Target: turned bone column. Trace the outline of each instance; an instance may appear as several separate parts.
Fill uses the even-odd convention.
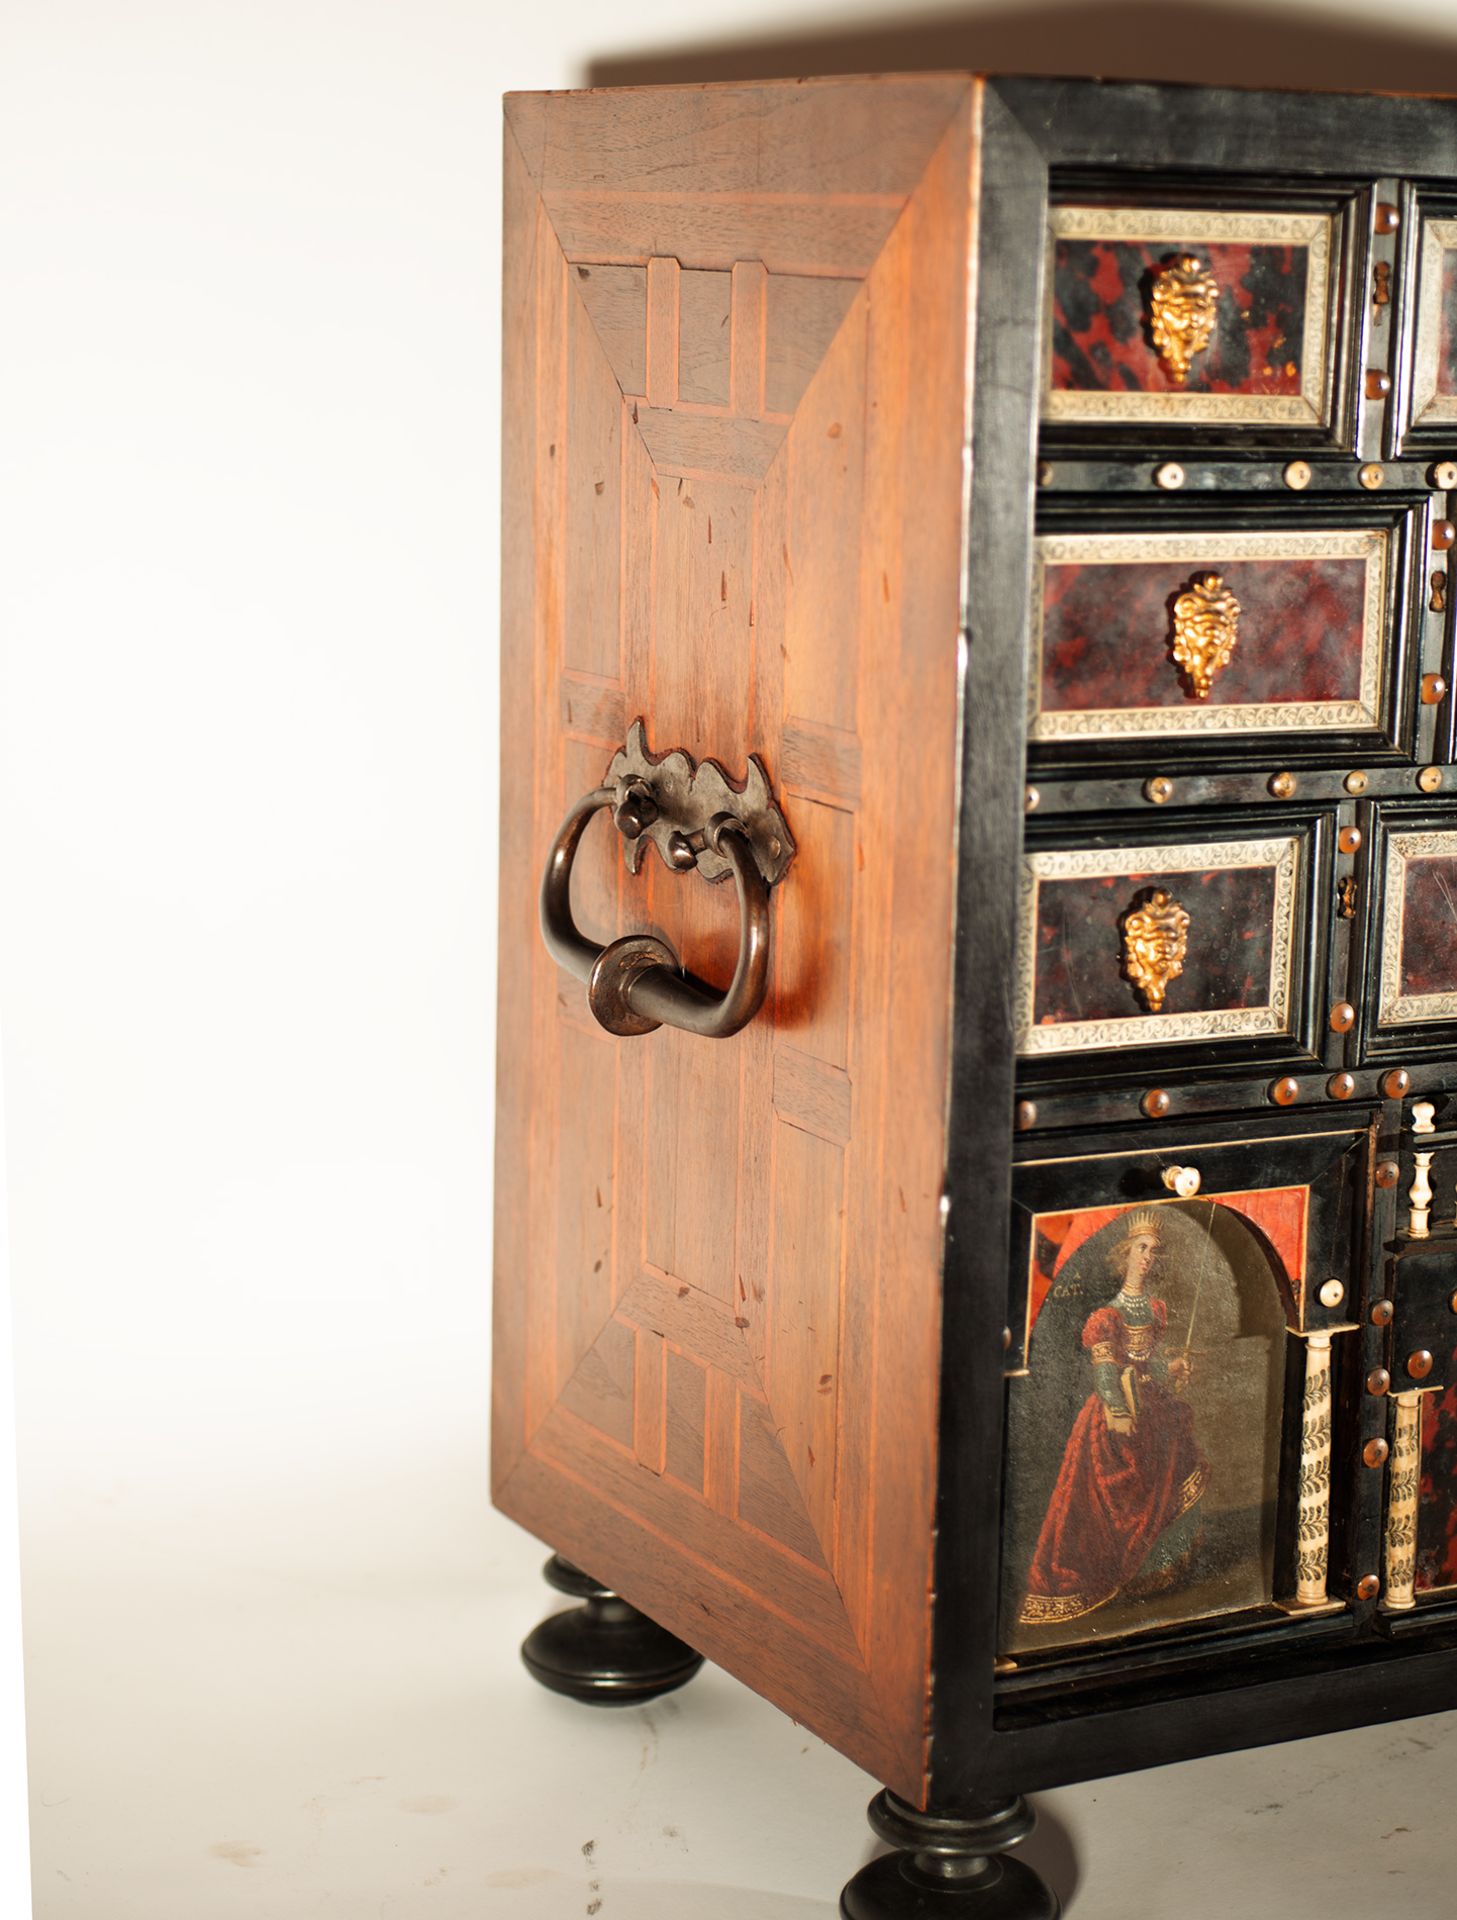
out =
[[[1306,1335],[1306,1365],[1303,1403],[1297,1558],[1296,1606],[1317,1607],[1326,1604],[1329,1542],[1332,1418],[1331,1371],[1332,1366],[1331,1333],[1327,1330],[1315,1330]]]
[[[1408,1611],[1415,1607],[1416,1542],[1420,1463],[1421,1393],[1405,1392],[1392,1396],[1395,1415],[1390,1472],[1390,1486],[1386,1541],[1386,1581],[1385,1606],[1391,1610]]]

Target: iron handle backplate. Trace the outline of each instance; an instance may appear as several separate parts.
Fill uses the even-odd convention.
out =
[[[563,820],[549,855],[541,887],[540,916],[544,940],[555,961],[586,983],[589,1009],[605,1030],[621,1036],[646,1034],[665,1024],[709,1038],[727,1038],[742,1029],[761,1007],[768,985],[770,936],[769,891],[783,877],[794,855],[794,844],[758,759],[750,757],[748,778],[739,789],[712,759],[698,766],[680,749],[658,759],[648,752],[643,723],[637,720],[607,770],[603,785],[580,799]],[[728,989],[717,990],[685,972],[673,948],[653,934],[633,934],[603,945],[585,936],[575,924],[570,899],[571,871],[583,834],[596,812],[609,809],[622,836],[629,868],[636,873],[650,841],[671,871],[734,880],[740,919],[739,952]]]

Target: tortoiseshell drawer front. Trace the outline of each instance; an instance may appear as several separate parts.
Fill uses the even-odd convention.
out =
[[[1404,1058],[1428,1045],[1450,1050],[1457,1018],[1457,810],[1380,807],[1373,863],[1377,902],[1372,918],[1370,952],[1373,991],[1366,997],[1374,1009],[1366,1050],[1375,1055],[1399,1052]]]
[[[1264,507],[1258,531],[1238,529],[1230,523],[1250,510],[1235,503],[1218,518],[1207,506],[1117,522],[1115,531],[1079,530],[1075,515],[1045,516],[1036,544],[1031,632],[1034,655],[1029,681],[1029,736],[1034,748],[1067,757],[1136,751],[1154,741],[1170,741],[1204,758],[1270,752],[1269,735],[1279,735],[1284,758],[1356,753],[1367,758],[1409,752],[1413,713],[1403,665],[1413,615],[1409,557],[1423,536],[1426,499],[1372,507],[1364,503],[1292,514],[1284,502]]]
[[[1411,373],[1407,415],[1409,440],[1450,451],[1457,433],[1457,197],[1421,196],[1414,254],[1408,268],[1413,312]]]
[[[1048,301],[1044,351],[1043,418],[1049,426],[1217,428],[1326,436],[1338,428],[1342,385],[1338,367],[1344,333],[1339,301],[1349,204],[1331,200],[1324,208],[1227,210],[1207,206],[1055,205],[1049,215]]]
[[[1106,1050],[1216,1048],[1242,1058],[1315,1058],[1308,1001],[1312,967],[1324,966],[1331,818],[1272,811],[1254,818],[1207,818],[1178,829],[1164,820],[1115,840],[1116,825],[1094,845],[1055,845],[1031,834],[1023,857],[1016,1017],[1019,1055],[1031,1062]]]

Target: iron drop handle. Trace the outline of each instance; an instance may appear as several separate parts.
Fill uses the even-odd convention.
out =
[[[655,812],[653,801],[640,792],[622,793],[618,786],[602,786],[587,795],[568,812],[550,851],[540,893],[540,918],[545,943],[556,961],[587,984],[589,1009],[605,1030],[621,1036],[647,1034],[666,1024],[709,1038],[726,1038],[742,1030],[763,1004],[769,975],[769,886],[758,869],[746,824],[728,811],[714,814],[701,832],[704,846],[727,861],[735,883],[740,921],[739,951],[734,975],[726,991],[719,993],[685,973],[673,948],[654,935],[628,935],[603,946],[583,935],[574,922],[570,898],[571,869],[584,832],[597,811],[613,807],[621,831],[634,839],[645,829],[644,810]],[[698,858],[686,835],[677,836],[677,866],[691,868]]]

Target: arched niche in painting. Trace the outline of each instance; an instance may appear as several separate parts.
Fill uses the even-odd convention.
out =
[[[1033,1241],[1033,1317],[1026,1374],[1010,1380],[1002,1599],[1002,1647],[1014,1655],[1265,1606],[1273,1600],[1280,1463],[1287,1379],[1287,1327],[1299,1324],[1304,1278],[1304,1191],[1292,1188],[1287,1206],[1275,1194],[1233,1195],[1038,1216]]]

